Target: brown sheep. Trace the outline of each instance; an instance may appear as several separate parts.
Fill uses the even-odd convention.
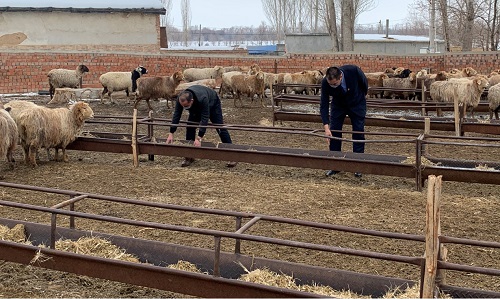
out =
[[[261,106],[266,107],[263,101],[265,89],[264,74],[263,72],[259,72],[255,75],[246,75],[248,74],[234,75],[231,79],[231,88],[236,94],[233,103],[236,108],[236,100],[238,99],[242,106],[241,94],[244,93],[252,99],[256,93],[260,99]]]
[[[383,80],[389,78],[386,73],[382,72],[377,72],[373,73],[365,73],[368,83],[368,87],[376,87],[383,87]],[[368,91],[368,95],[370,96],[374,96],[376,98],[382,97],[383,92],[379,91],[374,91],[369,89]]]
[[[18,142],[18,131],[17,126],[7,110],[5,110],[2,102],[0,102],[0,157],[5,157],[11,169],[13,169],[15,161],[13,154]],[[9,110],[11,108],[6,108]]]
[[[461,70],[455,69],[450,70],[448,77],[451,79],[452,78],[459,78],[472,77],[477,75],[479,73],[471,67],[466,67]]]
[[[62,160],[67,162],[68,158],[65,151],[67,145],[75,140],[78,134],[80,133],[86,119],[92,118],[94,114],[91,108],[87,103],[82,102],[78,102],[67,108],[50,108],[39,106],[22,111],[18,116],[18,126],[20,141],[24,151],[26,164],[37,167],[35,156],[39,148],[55,148],[55,160],[60,161],[58,154],[58,149],[62,149]]]
[[[137,105],[141,100],[145,100],[150,110],[154,110],[151,106],[149,101],[152,97],[154,99],[165,98],[167,101],[167,107],[169,107],[168,101],[176,94],[176,89],[179,85],[183,78],[183,74],[181,71],[177,71],[169,77],[164,76],[158,77],[144,77],[137,80],[137,97],[134,105],[134,109],[137,109]]]
[[[284,76],[283,81],[286,84],[302,84],[307,85],[320,84],[324,76],[322,72],[318,70],[308,70],[300,72],[294,73],[289,73]],[[292,90],[296,94],[306,92],[306,94],[313,94],[312,88],[306,87],[299,86],[295,87],[287,87],[287,93],[291,93]]]

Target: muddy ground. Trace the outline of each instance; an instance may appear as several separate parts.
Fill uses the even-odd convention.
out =
[[[181,158],[156,156],[154,161],[148,161],[146,155],[141,155],[139,167],[133,168],[131,155],[73,151],[68,151],[70,159],[69,163],[48,161],[42,153],[39,166],[33,169],[24,165],[22,151],[16,151],[17,166],[12,172],[2,160],[0,167],[4,181],[39,186],[73,190],[182,205],[265,214],[392,232],[423,234],[425,230],[425,216],[426,188],[421,192],[416,191],[414,179],[392,177],[366,174],[360,179],[345,171],[333,177],[325,177],[324,170],[308,169],[241,163],[233,169],[226,169],[224,161],[198,160],[189,168],[180,168]],[[183,295],[0,261],[0,297],[179,297]],[[498,214],[500,210],[500,187],[493,185],[450,182],[444,181],[442,192],[442,234],[450,236],[500,242]],[[419,280],[419,270],[413,266],[398,263],[351,257],[257,244],[244,244],[242,252],[251,255],[415,280]],[[273,237],[412,256],[421,256],[425,250],[423,244],[304,230],[280,226],[264,225],[252,232]],[[96,203],[84,207],[88,211],[121,217],[218,229],[231,230],[235,224],[230,221],[219,221],[189,214],[166,217],[150,211]],[[325,139],[303,135],[259,133],[231,130],[231,136],[235,144],[261,145],[313,149],[327,149]],[[82,221],[79,228],[209,248],[213,247],[213,240],[157,231]],[[224,121],[229,124],[272,125],[272,110],[247,101],[244,108],[233,108],[233,99],[223,98]],[[448,245],[448,261],[500,269],[500,250]],[[447,283],[460,286],[500,291],[500,279],[494,277],[448,271]],[[432,149],[433,155],[458,159],[471,156],[486,160],[498,161],[498,152],[482,149],[473,152],[463,147],[437,147]],[[50,206],[62,199],[33,196],[17,190],[1,188],[1,199]],[[366,146],[366,153],[412,156],[415,148],[407,144],[373,143]],[[132,105],[123,99],[116,104],[103,104],[98,101],[89,101],[96,115],[132,115]],[[51,219],[44,215],[0,207],[2,217],[47,223]],[[88,124],[84,131],[130,132],[129,126],[115,127]],[[158,117],[170,118],[172,111],[165,102],[152,102]],[[277,126],[322,129],[320,124],[283,122]],[[389,132],[418,134],[417,131],[367,127],[368,132]],[[219,142],[215,130],[208,130],[205,141]],[[23,97],[45,105],[49,100],[47,96]],[[156,130],[156,136],[166,138],[167,128]],[[148,115],[144,102],[139,109],[139,116]],[[182,139],[184,135],[181,128],[175,136]],[[231,250],[231,244],[223,244],[223,250]],[[345,151],[352,151],[350,145],[344,143]],[[14,97],[2,97],[4,103]],[[367,137],[373,139],[388,137]]]

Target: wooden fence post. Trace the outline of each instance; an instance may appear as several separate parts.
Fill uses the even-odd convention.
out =
[[[436,286],[437,264],[440,246],[439,242],[440,226],[440,204],[442,180],[442,176],[437,177],[432,175],[428,177],[428,193],[426,209],[426,231],[425,270],[421,298],[434,298],[436,294]]]
[[[133,163],[134,167],[138,167],[138,160],[137,141],[137,109],[134,109],[133,114],[132,134],[131,138],[132,140],[131,147],[132,145]]]

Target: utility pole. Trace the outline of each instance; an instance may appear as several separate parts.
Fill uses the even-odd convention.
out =
[[[202,38],[201,24],[199,26],[199,39],[198,46],[201,46],[201,36]]]
[[[430,12],[429,41],[429,48],[428,52],[431,53],[436,53],[436,47],[435,36],[436,32],[435,17],[435,11],[436,13],[435,6],[435,0],[430,0]]]

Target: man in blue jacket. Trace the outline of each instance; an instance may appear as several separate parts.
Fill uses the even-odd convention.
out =
[[[212,124],[224,125],[220,98],[214,90],[205,86],[199,85],[193,85],[179,94],[175,107],[172,119],[172,125],[166,141],[168,145],[173,142],[173,135],[178,127],[174,125],[179,124],[183,109],[189,110],[188,122],[194,122],[199,123],[200,127],[198,131],[198,135],[196,138],[196,127],[186,127],[186,140],[193,141],[193,145],[200,147],[203,138],[206,132],[206,126],[210,120]],[[232,143],[228,130],[224,128],[216,129],[222,143]],[[182,167],[186,167],[193,163],[195,158],[185,158],[181,165]],[[237,166],[237,162],[230,162],[225,166],[232,167]]]
[[[321,89],[320,112],[326,136],[331,136],[341,138],[343,134],[331,131],[341,131],[346,115],[349,116],[352,126],[352,130],[358,132],[364,132],[365,119],[366,115],[366,96],[368,89],[368,85],[366,76],[358,66],[352,65],[346,65],[339,67],[333,66],[328,68],[321,84]],[[341,151],[341,140],[329,139],[329,147],[331,151]],[[360,153],[364,153],[364,142],[353,142],[353,152]],[[352,140],[364,140],[364,133],[353,133]],[[330,170],[326,172],[327,177],[338,173],[338,171]],[[355,177],[362,177],[361,173],[355,173]]]

